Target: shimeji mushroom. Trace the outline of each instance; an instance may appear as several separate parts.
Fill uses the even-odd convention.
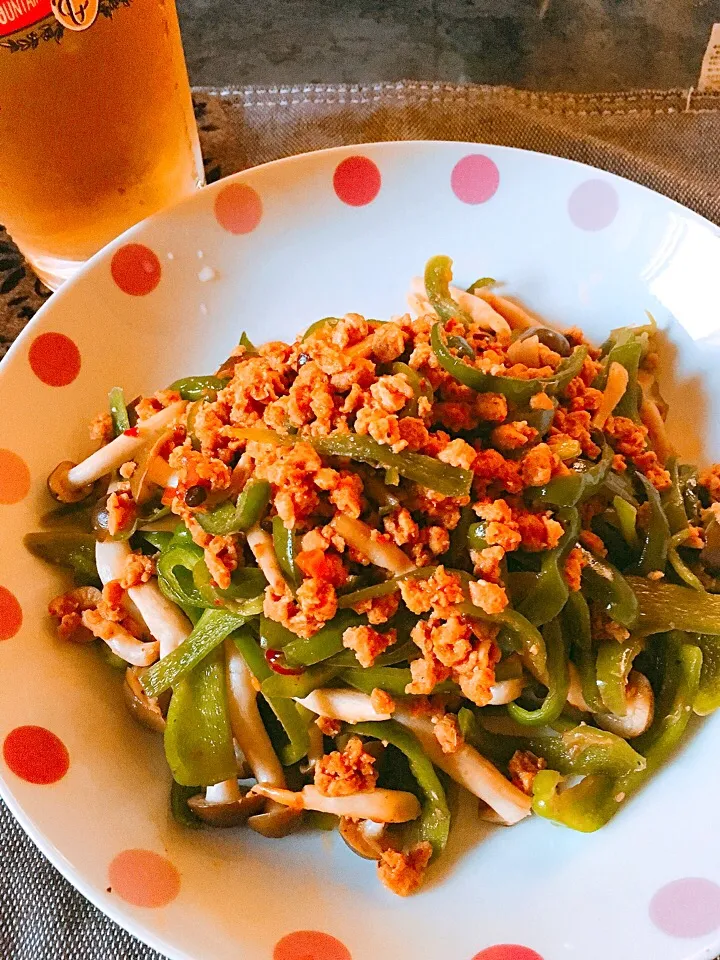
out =
[[[369,696],[358,691],[338,688],[317,689],[304,698],[296,698],[297,702],[318,715],[327,718],[341,720],[348,723],[357,723],[369,721],[381,721],[391,719],[391,714],[376,710]]]
[[[487,705],[491,706],[504,705],[512,702],[518,698],[522,693],[527,682],[521,677],[498,681],[490,687],[491,698]]]
[[[257,692],[253,682],[254,678],[244,659],[232,640],[228,638],[225,642],[226,672],[230,719],[233,735],[246,759],[256,780],[265,784],[270,788],[284,790],[286,783],[283,769],[273,747],[262,720],[257,703]],[[269,837],[281,837],[291,831],[300,822],[297,813],[286,804],[274,803],[266,803],[264,812],[253,815],[248,819],[248,825],[257,832]]]
[[[510,328],[506,320],[484,300],[472,293],[467,292],[451,284],[449,290],[451,296],[461,309],[465,310],[477,324],[486,329],[499,333],[510,334]],[[411,307],[420,315],[431,314],[435,312],[427,296],[424,280],[420,277],[415,277],[411,282],[410,294],[408,300]]]
[[[372,536],[373,529],[361,521],[339,513],[332,521],[332,525],[346,542],[356,549],[374,565],[387,570],[396,575],[401,575],[414,570],[415,566],[399,547],[393,543],[375,540]]]
[[[421,812],[420,804],[415,795],[404,791],[378,788],[341,796],[327,796],[319,791],[314,785],[307,785],[297,792],[272,786],[260,782],[253,787],[251,791],[296,811],[312,810],[360,820],[370,820],[380,823],[403,823],[417,818]]]
[[[102,447],[79,464],[73,465],[69,460],[58,465],[50,476],[48,483],[50,491],[55,498],[63,502],[74,502],[87,496],[94,482],[115,470],[128,460],[134,459],[147,444],[155,440],[158,434],[164,432],[173,421],[182,414],[186,406],[185,402],[180,401],[139,422],[130,434],[122,433],[108,444]]]
[[[457,782],[486,803],[499,815],[506,824],[514,824],[530,814],[531,799],[503,776],[493,764],[472,747],[464,742],[455,753],[444,753],[435,735],[432,722],[426,717],[414,716],[409,709],[402,707],[396,710],[394,718],[414,733],[430,760]]]
[[[280,594],[284,593],[287,586],[276,557],[272,538],[269,533],[262,530],[259,525],[254,525],[247,533],[247,542],[257,563],[273,591]]]
[[[246,790],[241,790],[237,780],[233,779],[206,788],[205,793],[194,796],[188,800],[188,805],[194,814],[210,826],[222,828],[234,827],[246,822],[249,817],[261,813],[265,803],[263,798]]]
[[[338,831],[343,840],[350,849],[362,858],[376,861],[381,859],[383,852],[389,848],[391,844],[385,824],[367,820],[358,820],[348,817],[341,817],[339,822]]]
[[[629,675],[626,690],[626,703],[627,707],[625,716],[617,716],[613,714],[594,714],[594,720],[601,728],[626,739],[637,737],[646,731],[652,723],[654,712],[654,697],[652,688],[648,679],[640,672],[632,670]]]
[[[128,710],[140,724],[156,732],[164,732],[166,725],[164,715],[156,698],[148,697],[141,685],[137,668],[129,667],[126,672],[123,688],[123,693]]]
[[[128,593],[130,599],[135,605],[150,634],[159,642],[159,650],[161,658],[174,650],[185,640],[192,630],[192,626],[180,609],[162,594],[155,580],[151,580],[145,583],[129,588]],[[130,546],[124,541],[108,541],[96,543],[96,564],[100,578],[104,584],[112,580],[121,580],[127,559],[132,553]]]

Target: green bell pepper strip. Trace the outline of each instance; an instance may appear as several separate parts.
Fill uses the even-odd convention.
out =
[[[497,624],[514,650],[519,653],[529,671],[544,683],[547,678],[547,657],[545,640],[539,630],[517,611],[509,607],[499,614],[489,615],[468,601],[453,606],[453,611],[470,618]]]
[[[599,491],[604,482],[612,463],[614,452],[608,444],[604,444],[600,460],[596,463],[580,459],[576,460],[572,466],[572,474],[552,478],[545,486],[528,489],[528,495],[531,500],[558,507],[571,507],[588,499]]]
[[[402,418],[406,416],[413,417],[418,417],[418,401],[423,397],[427,399],[431,404],[434,400],[434,394],[431,386],[428,380],[407,364],[403,362],[394,362],[391,366],[391,370],[392,374],[403,374],[412,388],[414,394],[413,399],[408,401],[399,414]]]
[[[193,376],[180,379],[173,382],[168,389],[179,393],[184,401],[195,401],[203,399],[214,400],[218,392],[226,387],[230,380],[211,375],[204,376]]]
[[[693,641],[700,649],[702,653],[702,666],[698,690],[693,702],[693,711],[700,716],[705,716],[711,713],[720,706],[720,642],[716,636],[700,635],[695,637]]]
[[[506,376],[488,374],[454,356],[443,341],[441,333],[442,326],[439,322],[434,324],[431,333],[431,346],[441,366],[459,382],[479,392],[489,392],[500,393],[516,404],[527,404],[532,396],[542,391],[553,393],[561,392],[581,370],[588,351],[585,346],[577,347],[571,356],[562,362],[552,377],[527,380]]]
[[[158,584],[162,593],[170,600],[180,605],[184,608],[190,606],[206,608],[215,606],[214,599],[205,597],[195,585],[193,575],[195,566],[202,561],[203,553],[201,548],[193,544],[180,544],[173,538],[166,549],[161,552],[156,561]]]
[[[327,318],[322,318],[312,323],[307,329],[301,338],[301,342],[304,342],[314,335],[327,325],[334,326],[339,322],[339,318],[331,317],[325,317]]]
[[[79,585],[98,585],[100,581],[95,560],[95,537],[90,534],[56,530],[58,531],[32,533],[26,534],[23,540],[25,547],[35,556],[51,564],[72,570],[75,582]]]
[[[321,455],[328,456],[346,457],[371,464],[397,468],[399,475],[422,486],[448,496],[460,497],[469,495],[473,477],[471,471],[449,465],[433,457],[410,452],[393,453],[389,446],[378,443],[370,437],[353,434],[336,433],[325,437],[312,438],[311,444]]]
[[[476,356],[476,352],[465,338],[458,335],[455,334],[447,336],[446,341],[448,348],[456,350],[456,355],[474,360]]]
[[[634,506],[624,499],[616,495],[613,499],[613,506],[617,516],[621,534],[626,543],[633,549],[637,549],[640,544],[636,528],[637,514],[637,510]]]
[[[238,775],[228,708],[223,650],[215,650],[189,672],[174,688],[168,712],[164,740],[166,758],[175,781],[184,786],[196,785],[207,786],[227,780]]]
[[[450,533],[449,549],[442,558],[445,565],[456,569],[462,569],[469,565],[469,534],[475,515],[470,505],[461,508],[460,518],[456,526]]]
[[[637,508],[639,504],[635,494],[631,478],[625,474],[617,473],[611,469],[606,476],[601,490],[613,497],[619,497],[628,503]]]
[[[629,629],[633,628],[638,618],[638,600],[633,589],[634,581],[643,578],[633,578],[633,584],[605,559],[598,558],[584,548],[581,548],[586,564],[582,572],[582,582],[587,596],[597,602],[613,621],[617,622]]]
[[[673,535],[688,528],[688,519],[680,484],[677,458],[671,457],[666,464],[666,468],[670,474],[671,486],[661,494],[661,500],[669,525],[670,531]]]
[[[113,428],[113,435],[117,437],[130,428],[130,423],[127,408],[124,397],[124,393],[121,387],[113,387],[109,392],[108,399]]]
[[[139,531],[139,535],[153,547],[158,551],[162,551],[168,548],[173,536],[170,532],[164,531]]]
[[[418,657],[418,649],[413,641],[409,640],[403,643],[398,642],[376,659],[372,669],[406,663]],[[329,659],[326,663],[330,666],[335,667],[339,670],[353,670],[364,673],[364,669],[359,671],[357,658],[353,650],[347,649]]]
[[[699,487],[697,469],[689,465],[680,465],[678,468],[678,476],[683,498],[683,502],[686,515],[691,523],[698,523],[701,517],[701,513],[703,505],[699,495]]]
[[[591,622],[588,604],[581,591],[575,591],[570,594],[561,616],[564,634],[571,640],[575,663],[580,679],[583,697],[592,712],[603,712],[604,709],[597,683],[596,670],[596,659],[591,632]]]
[[[264,651],[270,649],[277,650],[282,649],[291,642],[297,639],[297,635],[280,624],[262,615],[261,614],[259,631],[260,637],[260,642]]]
[[[467,326],[472,323],[472,318],[451,296],[449,286],[453,278],[452,269],[452,261],[448,256],[438,255],[429,259],[425,267],[424,278],[426,293],[433,308],[442,321],[446,322],[455,318]]]
[[[432,844],[434,859],[444,850],[448,840],[451,818],[444,789],[431,761],[426,756],[420,744],[414,735],[395,721],[391,721],[367,722],[346,726],[348,731],[362,736],[371,737],[391,744],[406,756],[411,771],[423,796],[422,810],[418,827],[418,839]]]
[[[250,479],[234,504],[228,501],[206,513],[196,512],[195,517],[205,532],[214,535],[227,535],[248,530],[262,519],[270,500],[271,490],[269,482],[265,480]]]
[[[557,617],[564,607],[569,595],[569,588],[564,576],[564,565],[568,555],[576,543],[580,530],[580,519],[578,511],[570,506],[557,512],[556,519],[563,525],[565,532],[555,548],[544,552],[534,586],[516,606],[516,610],[536,626],[542,626]]]
[[[533,811],[541,816],[583,832],[591,832],[600,828],[616,813],[620,805],[641,787],[649,777],[675,750],[685,732],[691,713],[691,707],[697,697],[702,665],[702,653],[698,647],[689,645],[682,646],[669,639],[666,644],[663,682],[655,705],[655,719],[649,730],[634,741],[635,750],[646,758],[645,767],[616,778],[601,776],[588,776],[578,784],[560,792],[556,791],[561,782],[560,775],[551,770],[541,771],[536,777],[533,786]]]
[[[304,670],[302,674],[296,675],[282,675],[274,673],[261,683],[261,693],[267,698],[296,698],[303,699],[316,689],[327,685],[339,672],[339,668],[333,665],[320,664]]]
[[[395,592],[399,589],[399,583],[397,579],[391,577],[391,579],[352,592],[338,597],[338,609],[349,609],[365,601],[389,595]]]
[[[374,469],[363,466],[358,472],[363,482],[364,494],[377,504],[381,517],[392,512],[400,506],[400,500],[378,476]]]
[[[191,829],[201,829],[204,823],[192,810],[188,804],[188,800],[202,792],[203,788],[199,786],[183,786],[173,780],[171,785],[170,798],[170,808],[173,819],[182,826]]]
[[[261,570],[254,568],[239,568],[233,572],[230,587],[223,589],[215,586],[204,560],[199,560],[195,565],[192,572],[193,581],[208,608],[222,607],[236,614],[248,618],[262,614],[266,582]]]
[[[668,560],[679,578],[689,587],[694,590],[704,592],[705,588],[700,580],[680,555],[678,549],[691,535],[689,529],[682,529],[671,537],[670,537],[668,549]]]
[[[638,564],[638,573],[645,576],[654,571],[660,571],[664,573],[667,559],[670,536],[670,526],[661,502],[659,493],[653,484],[643,475],[639,473],[637,475],[645,490],[650,509],[650,513],[645,541]]]
[[[466,288],[466,292],[472,294],[478,288],[495,285],[496,281],[494,278],[488,277],[481,277],[476,280],[473,284]]]
[[[536,710],[527,710],[514,702],[507,705],[508,713],[512,719],[524,726],[544,726],[550,724],[560,716],[566,704],[569,685],[569,675],[567,659],[567,646],[558,620],[554,619],[545,625],[543,634],[547,650],[548,692],[543,704]]]
[[[621,642],[613,639],[602,641],[598,648],[596,665],[597,685],[604,707],[603,713],[607,711],[616,716],[623,717],[627,712],[626,688],[628,678],[633,662],[644,646],[642,638],[632,636]]]
[[[354,668],[343,670],[340,676],[346,683],[369,696],[375,688],[380,689],[395,697],[407,697],[406,688],[412,681],[412,675],[409,668],[386,666],[374,666],[367,668]],[[450,681],[443,681],[435,686],[433,694],[458,693],[458,688],[456,684]]]
[[[290,699],[266,697],[266,700],[282,727],[289,742],[280,748],[281,761],[286,767],[296,763],[308,754],[310,743],[307,724],[301,718],[297,705]],[[248,628],[244,627],[234,633],[232,639],[253,675],[260,684],[275,675],[265,659],[263,651]]]
[[[479,521],[469,525],[467,529],[467,549],[470,550],[480,551],[488,547],[488,543],[486,538],[487,534],[487,521]]]
[[[238,345],[245,347],[246,355],[257,355],[258,351],[250,339],[245,331],[243,331],[239,339]]]
[[[693,590],[687,587],[660,581],[654,581],[641,577],[631,576],[626,579],[637,599],[639,613],[636,632],[643,636],[674,630],[691,633],[699,633],[711,635],[720,635],[720,596]]]
[[[628,381],[626,389],[613,412],[615,416],[622,416],[630,418],[635,422],[639,422],[639,394],[638,375],[639,365],[643,352],[643,345],[634,335],[623,343],[619,343],[612,347],[606,358],[604,369],[601,379],[602,387],[604,387],[607,380],[607,374],[613,362],[618,362],[628,371]]]
[[[190,634],[177,648],[142,673],[140,680],[142,686],[148,696],[154,697],[175,686],[198,664],[212,651],[217,647],[235,630],[244,625],[248,618],[223,610],[205,610]]]
[[[364,618],[350,611],[341,611],[312,637],[308,638],[302,638],[298,637],[284,647],[285,656],[291,663],[306,666],[310,666],[324,661],[343,650],[342,636],[345,629],[365,623]]]
[[[272,521],[272,530],[274,551],[280,568],[288,584],[294,592],[299,586],[302,581],[302,575],[296,564],[296,543],[294,530],[286,528],[281,517],[277,514]]]

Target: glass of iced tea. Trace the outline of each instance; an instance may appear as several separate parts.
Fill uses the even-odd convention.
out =
[[[128,227],[198,188],[205,181],[174,0],[0,0],[0,219],[44,282],[54,289],[75,272],[84,261]]]

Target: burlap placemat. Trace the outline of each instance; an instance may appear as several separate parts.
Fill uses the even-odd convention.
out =
[[[579,160],[635,180],[677,200],[720,224],[720,94],[691,91],[639,91],[624,94],[575,96],[529,93],[509,89],[416,83],[195,90],[195,101],[208,181],[240,169],[296,153],[345,144],[401,139],[467,140],[515,146]],[[33,846],[0,801],[0,960],[159,960],[159,955],[120,930],[73,890]],[[36,279],[5,233],[0,234],[0,357],[49,294]]]

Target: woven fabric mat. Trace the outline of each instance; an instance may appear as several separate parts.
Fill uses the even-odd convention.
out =
[[[301,152],[346,144],[402,139],[464,140],[509,145],[571,158],[621,175],[658,190],[720,224],[720,94],[691,91],[644,91],[607,95],[538,94],[509,89],[413,83],[195,90],[195,106],[209,182],[243,168]],[[119,929],[72,889],[25,836],[0,801],[0,960],[159,960],[159,955]],[[0,357],[50,293],[37,280],[8,236],[0,231]]]

